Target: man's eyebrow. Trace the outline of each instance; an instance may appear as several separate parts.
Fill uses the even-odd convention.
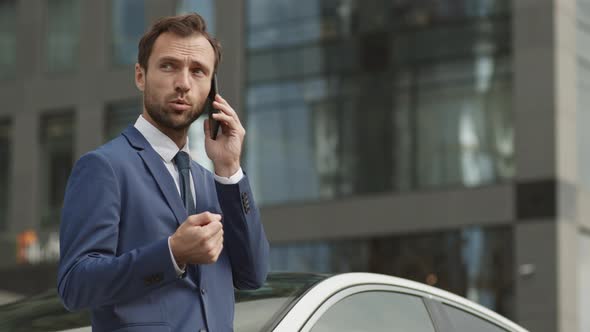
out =
[[[158,63],[167,62],[173,62],[177,63],[182,62],[182,60],[178,58],[170,56],[164,56],[159,59],[158,58]],[[197,60],[191,60],[191,66],[197,66],[206,70],[207,72],[211,70],[209,67],[202,62]]]

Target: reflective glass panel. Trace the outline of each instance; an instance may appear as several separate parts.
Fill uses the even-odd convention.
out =
[[[492,323],[479,317],[467,312],[449,305],[443,305],[444,310],[449,318],[450,321],[453,326],[453,331],[460,332],[478,331],[479,332],[508,332],[507,330],[503,329]]]
[[[8,224],[11,190],[11,165],[12,159],[11,152],[12,130],[10,121],[4,119],[0,119],[0,188],[2,188],[0,191],[0,232],[6,230]]]
[[[370,291],[351,295],[341,300],[332,306],[324,313],[311,329],[312,332],[360,331],[389,332],[394,326],[396,331],[413,332],[435,332],[434,327],[423,301],[420,297],[400,293],[380,291]]]
[[[514,308],[513,253],[512,233],[509,227],[470,227],[450,231],[399,236],[388,236],[372,238],[309,242],[273,245],[271,252],[271,269],[277,271],[334,273],[355,272],[371,272],[387,274],[429,284],[468,298],[508,317],[513,317]]]
[[[5,0],[0,2],[0,79],[5,78],[11,78],[15,75],[16,69],[16,17],[17,19],[16,10],[16,0]]]
[[[511,179],[514,174],[514,140],[512,110],[511,4],[507,1],[434,1],[390,1],[380,0],[363,3],[353,0],[313,0],[295,3],[291,1],[250,0],[247,4],[247,151],[247,167],[260,204],[277,204],[289,201],[309,201],[370,193],[487,185]]]
[[[133,125],[142,112],[142,108],[141,101],[137,99],[133,99],[131,100],[123,101],[111,103],[107,106],[105,123],[104,136],[106,141],[113,139],[122,133],[128,125]]]
[[[137,62],[137,56],[138,44],[146,26],[145,21],[145,6],[143,0],[111,0],[112,18],[111,25],[112,53],[112,62],[116,65],[129,65]]]
[[[80,18],[81,14],[80,10],[82,2],[75,0],[52,0],[47,2],[47,28],[46,51],[47,70],[50,72],[61,72],[75,70],[78,66],[80,37]]]
[[[176,14],[184,14],[196,12],[203,17],[207,25],[207,30],[211,35],[215,35],[215,27],[216,23],[215,10],[215,2],[212,0],[178,0],[177,5]]]
[[[41,122],[40,141],[40,151],[41,155],[40,164],[45,166],[40,168],[41,176],[40,175],[41,212],[41,228],[45,230],[54,230],[58,228],[61,217],[61,210],[67,182],[74,162],[73,158],[74,148],[73,142],[74,132],[74,113],[70,111],[63,112],[54,112],[42,116]]]

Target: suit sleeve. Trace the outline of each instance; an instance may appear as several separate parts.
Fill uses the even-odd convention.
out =
[[[216,182],[218,197],[223,214],[224,232],[225,237],[224,244],[230,258],[234,285],[238,289],[255,289],[261,287],[265,280],[269,269],[269,245],[260,219],[260,215],[254,201],[247,177],[245,175],[239,183],[231,185],[226,185]]]
[[[121,196],[119,183],[112,167],[105,157],[96,151],[83,156],[75,165],[67,185],[60,227],[60,260],[58,272],[58,291],[64,305],[69,310],[92,308],[132,300],[177,279],[169,254],[167,237],[152,243],[117,256],[119,221],[120,223]]]

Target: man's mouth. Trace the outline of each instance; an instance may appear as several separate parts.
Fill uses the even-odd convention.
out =
[[[169,102],[169,103],[173,110],[180,111],[185,111],[190,109],[192,105],[185,100],[183,99],[175,99]]]

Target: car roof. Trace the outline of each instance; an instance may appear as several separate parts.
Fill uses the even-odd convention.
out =
[[[525,332],[528,331],[504,317],[482,306],[457,295],[441,289],[417,282],[401,278],[381,274],[357,272],[334,275],[314,285],[300,301],[292,309],[292,311],[301,311],[300,314],[286,316],[285,319],[288,320],[301,314],[311,316],[315,301],[322,298],[327,298],[340,290],[356,286],[369,285],[384,285],[402,288],[423,293],[426,297],[436,298],[440,301],[450,303],[468,308],[516,331]],[[296,323],[291,322],[285,321],[287,325]]]

